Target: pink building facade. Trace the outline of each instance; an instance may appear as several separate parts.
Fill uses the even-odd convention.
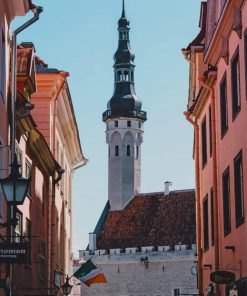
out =
[[[228,271],[234,273],[236,278],[236,287],[241,295],[246,288],[247,266],[247,242],[246,238],[247,230],[246,216],[247,212],[247,204],[246,200],[247,192],[247,140],[245,136],[247,121],[247,1],[213,0],[201,3],[200,28],[200,33],[189,45],[186,49],[182,49],[185,58],[190,64],[189,99],[185,115],[187,119],[194,127],[195,134],[194,145],[194,153],[196,176],[197,227],[198,282],[200,294],[209,295],[228,295],[233,285],[221,285],[211,282],[210,276],[213,271]]]
[[[30,43],[23,43],[17,47],[17,91],[16,114],[16,153],[18,161],[21,166],[20,172],[24,178],[33,178],[23,205],[17,207],[16,212],[18,223],[14,230],[14,242],[26,242],[29,246],[27,259],[25,264],[13,264],[12,295],[61,295],[61,286],[65,281],[66,274],[71,275],[73,271],[72,236],[72,181],[75,170],[87,163],[82,151],[77,124],[74,112],[68,84],[66,78],[69,73],[50,68],[36,56],[34,45]],[[11,50],[9,26],[13,18],[17,15],[24,15],[34,6],[30,1],[12,0],[0,2],[0,42],[1,71],[0,80],[0,179],[9,176],[10,153],[11,107],[11,89],[10,56]],[[0,295],[8,295],[10,290],[9,277],[9,265],[0,261]],[[8,210],[3,193],[0,190],[0,223],[6,222],[9,218]],[[8,239],[8,229],[2,228],[0,232],[0,244]],[[31,111],[26,106],[33,106],[35,108]]]

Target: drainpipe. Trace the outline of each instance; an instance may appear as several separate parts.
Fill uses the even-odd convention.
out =
[[[204,88],[208,90],[210,93],[211,98],[212,114],[212,149],[213,171],[213,182],[214,204],[214,222],[215,244],[215,271],[218,271],[220,266],[219,255],[220,252],[219,247],[219,230],[218,232],[219,227],[218,223],[219,218],[218,211],[218,185],[217,164],[217,159],[216,138],[216,109],[215,92],[213,87],[206,84],[206,78],[207,77],[203,76],[198,78]],[[216,284],[216,295],[220,295],[220,293],[219,284]]]
[[[188,122],[189,122],[194,126],[195,134],[195,157],[196,179],[196,200],[197,232],[197,259],[198,281],[198,286],[199,294],[203,296],[203,290],[202,285],[203,281],[202,264],[202,257],[201,236],[202,231],[201,222],[201,205],[200,198],[201,194],[200,177],[200,160],[199,139],[199,127],[196,118],[194,122],[190,117],[190,112],[184,112],[184,114]]]
[[[17,78],[17,35],[23,31],[34,23],[39,19],[39,15],[43,12],[43,8],[39,6],[32,5],[32,11],[34,15],[31,19],[19,27],[12,33],[12,39],[11,72],[11,108],[12,112],[11,123],[12,123],[11,130],[11,164],[14,162],[15,154],[16,127],[16,109],[17,87],[17,82],[16,84]],[[10,264],[9,271],[9,279],[10,285],[9,296],[13,296],[13,266],[14,265]],[[13,224],[10,228],[10,242],[14,241],[13,240],[14,232],[14,228]],[[15,206],[10,206],[10,219],[13,219],[14,217]]]

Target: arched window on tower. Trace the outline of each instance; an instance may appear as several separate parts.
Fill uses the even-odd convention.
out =
[[[129,79],[129,72],[128,71],[124,71],[124,81],[128,81]]]
[[[127,156],[130,156],[131,152],[130,154],[130,145],[127,145]]]
[[[131,80],[133,83],[134,79],[134,73],[135,72],[131,71]]]
[[[123,40],[123,32],[119,32],[119,39],[122,40]]]
[[[117,71],[117,81],[121,81],[121,71]]]
[[[127,35],[125,31],[123,33],[123,40],[126,40],[127,39]]]
[[[119,146],[117,144],[115,147],[115,155],[116,157],[119,156]]]
[[[140,158],[139,157],[139,146],[136,146],[136,159]]]

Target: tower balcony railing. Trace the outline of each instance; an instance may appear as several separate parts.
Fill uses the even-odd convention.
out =
[[[146,121],[147,119],[147,114],[146,112],[141,110],[137,110],[121,111],[116,111],[106,110],[103,114],[103,120],[104,122],[109,119],[119,117],[126,117],[137,118]]]

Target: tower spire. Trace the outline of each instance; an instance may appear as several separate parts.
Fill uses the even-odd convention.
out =
[[[126,18],[125,11],[125,0],[123,0],[122,10],[122,14],[121,18]]]

